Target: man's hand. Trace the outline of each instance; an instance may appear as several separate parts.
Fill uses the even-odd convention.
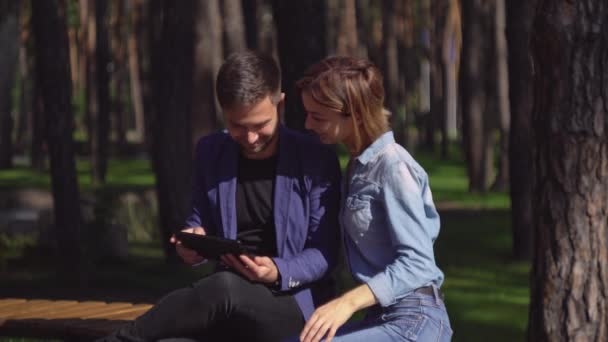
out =
[[[233,268],[241,274],[251,281],[260,283],[271,284],[277,281],[279,274],[278,269],[271,258],[263,256],[256,256],[252,258],[246,255],[239,255],[238,260],[237,257],[231,254],[226,254],[221,257],[222,262],[228,266]]]
[[[197,253],[197,252],[182,245],[181,241],[178,240],[175,235],[171,235],[170,242],[176,245],[176,251],[179,256],[183,259],[186,264],[192,265],[200,263],[204,261],[205,259]],[[200,227],[194,227],[192,228],[188,228],[181,230],[184,232],[196,234],[201,235],[206,235],[204,228]]]

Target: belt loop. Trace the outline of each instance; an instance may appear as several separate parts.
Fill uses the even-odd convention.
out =
[[[436,288],[435,284],[431,284],[432,290],[433,288],[433,293],[435,301],[436,304],[438,305],[442,304],[440,302],[440,299],[437,287]]]

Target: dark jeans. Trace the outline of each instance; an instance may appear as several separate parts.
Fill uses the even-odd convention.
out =
[[[234,273],[226,271],[222,271],[213,274],[195,283],[190,287],[176,290],[161,299],[154,307],[131,323],[125,326],[118,331],[99,341],[155,341],[168,338],[189,338],[201,341],[278,341],[290,336],[298,335],[303,328],[304,320],[295,299],[289,295],[281,295],[274,293],[264,285],[253,283]]]

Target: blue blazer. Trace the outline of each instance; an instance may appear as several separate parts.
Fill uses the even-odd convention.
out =
[[[281,276],[280,291],[294,295],[305,319],[309,318],[316,306],[330,299],[333,295],[333,284],[329,275],[336,263],[339,249],[339,226],[338,221],[340,178],[340,170],[335,152],[330,148],[321,144],[314,138],[281,126],[279,128],[278,157],[274,197],[274,216],[278,257],[273,258]],[[239,146],[226,132],[219,132],[200,139],[197,145],[193,178],[192,210],[185,227],[203,226],[209,234],[235,239],[237,235],[236,216],[236,183]]]

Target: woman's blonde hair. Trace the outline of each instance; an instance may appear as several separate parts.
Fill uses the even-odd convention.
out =
[[[322,105],[340,112],[344,115],[352,115],[355,148],[359,152],[370,144],[389,129],[388,118],[384,109],[384,90],[382,76],[377,67],[368,60],[349,57],[329,57],[309,67],[302,78],[296,82],[296,86],[300,93],[307,92],[316,101]]]

